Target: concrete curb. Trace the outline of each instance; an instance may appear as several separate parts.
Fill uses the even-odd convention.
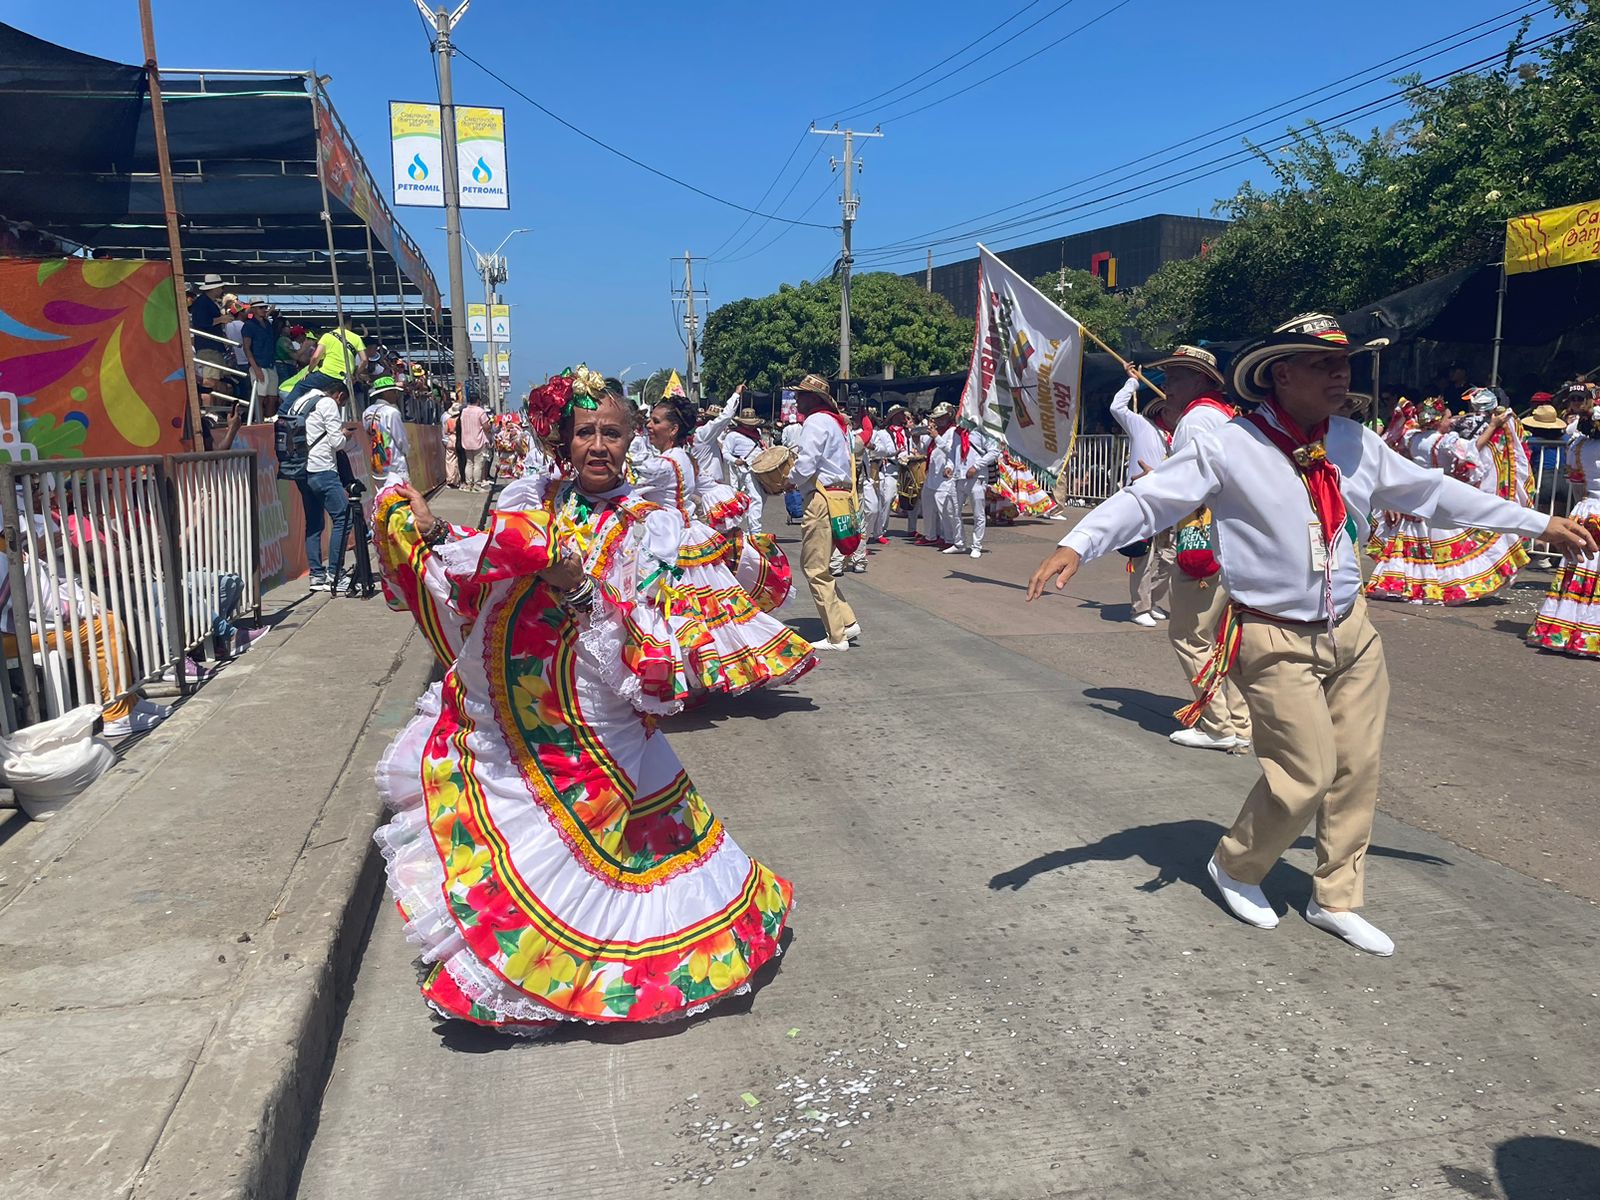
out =
[[[365,723],[284,888],[251,965],[230,1003],[219,1015],[131,1195],[142,1200],[273,1200],[290,1195],[305,1149],[308,1123],[317,1111],[331,1059],[344,996],[350,986],[366,927],[382,889],[381,859],[371,838],[383,814],[371,780],[374,766],[391,737],[413,715],[415,698],[428,686],[435,661],[427,645],[413,629],[381,683]]]

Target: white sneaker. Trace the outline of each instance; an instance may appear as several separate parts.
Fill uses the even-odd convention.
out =
[[[332,586],[331,582],[326,576],[312,576],[309,583],[309,587],[311,591],[330,591]]]
[[[979,559],[983,553],[981,548],[975,547],[970,551],[970,557],[974,559]]]
[[[966,548],[964,545],[958,543],[944,548],[940,553],[947,554],[957,554],[965,552]]]
[[[1259,886],[1242,883],[1231,878],[1220,866],[1214,856],[1208,861],[1207,872],[1219,891],[1228,909],[1242,921],[1258,928],[1271,929],[1278,925],[1278,916],[1267,901],[1263,891]]]
[[[104,723],[103,734],[107,737],[122,737],[152,729],[168,717],[171,711],[170,707],[157,704],[142,698],[137,700],[127,716]]]
[[[853,642],[859,639],[861,635],[861,628],[859,623],[853,623],[844,629],[844,637],[847,642]]]
[[[1133,623],[1139,626],[1147,628],[1155,628],[1158,624],[1158,619],[1150,612],[1143,612],[1135,615],[1132,619]]]
[[[1151,615],[1158,621],[1164,621],[1169,620],[1169,614],[1165,611],[1158,608],[1152,608]]]
[[[1174,744],[1188,748],[1209,749],[1227,751],[1249,744],[1234,736],[1215,737],[1197,728],[1187,728],[1178,730],[1169,735],[1169,740]]]
[[[851,648],[848,641],[833,642],[825,638],[811,643],[813,650],[820,651],[846,652]]]
[[[1354,911],[1331,912],[1322,908],[1315,900],[1311,898],[1305,911],[1305,919],[1313,926],[1336,935],[1362,951],[1381,957],[1391,956],[1394,951],[1394,942],[1390,938]]]
[[[1067,515],[1064,513],[1057,512],[1050,515],[1049,519],[1053,521],[1065,521],[1069,519]]]
[[[850,570],[854,573],[866,573],[868,569],[866,562],[854,562],[850,564]]]

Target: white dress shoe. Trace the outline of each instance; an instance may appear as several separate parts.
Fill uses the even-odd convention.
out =
[[[981,548],[975,547],[970,551],[970,557],[974,559],[979,559],[983,552]]]
[[[1164,621],[1169,620],[1169,614],[1165,611],[1158,608],[1152,608],[1151,614],[1158,621]]]
[[[1215,737],[1197,728],[1187,728],[1178,730],[1169,735],[1169,740],[1174,744],[1188,748],[1210,749],[1225,751],[1232,750],[1249,744],[1234,736]]]
[[[956,554],[965,552],[966,548],[963,544],[954,544],[943,549],[940,553],[947,554]]]
[[[813,650],[822,651],[844,652],[850,649],[848,641],[833,642],[825,638],[811,643]]]
[[[852,642],[860,638],[861,634],[861,628],[859,623],[853,623],[844,630],[844,638],[846,642]]]
[[[1149,612],[1143,612],[1135,615],[1132,619],[1133,623],[1139,626],[1147,628],[1155,628],[1158,624],[1158,620]]]
[[[1334,934],[1362,951],[1381,957],[1391,956],[1394,951],[1394,942],[1390,938],[1354,911],[1331,912],[1322,908],[1315,900],[1311,898],[1304,914],[1307,921],[1315,927]]]
[[[1242,921],[1258,928],[1271,929],[1278,925],[1278,916],[1267,901],[1260,886],[1242,883],[1231,878],[1220,866],[1213,855],[1207,866],[1208,874],[1218,889],[1228,909]]]
[[[866,562],[854,562],[850,564],[850,570],[854,573],[866,573],[868,569]]]

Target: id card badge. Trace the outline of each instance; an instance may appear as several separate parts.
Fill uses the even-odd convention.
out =
[[[1329,557],[1329,550],[1322,531],[1320,521],[1314,520],[1308,524],[1308,533],[1312,574],[1320,576],[1327,572]]]

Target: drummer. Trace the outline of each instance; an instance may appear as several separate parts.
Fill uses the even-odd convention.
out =
[[[761,534],[764,496],[755,479],[751,464],[759,452],[770,444],[763,433],[762,424],[754,408],[744,406],[735,417],[732,427],[722,440],[723,457],[729,472],[729,482],[752,501],[742,519],[743,530],[749,534]]]
[[[864,532],[865,540],[883,544],[888,544],[887,529],[893,506],[900,493],[901,471],[907,457],[909,441],[905,428],[911,413],[902,405],[894,405],[887,411],[883,424],[874,429],[866,445],[868,472],[862,489],[873,488],[876,503]]]
[[[900,512],[907,517],[909,538],[916,539],[921,508],[921,497],[927,469],[927,455],[932,443],[932,438],[924,421],[918,419],[901,406],[900,411],[903,415],[899,424],[890,420],[890,434],[895,440],[897,452],[896,465],[898,472],[898,503]]]

